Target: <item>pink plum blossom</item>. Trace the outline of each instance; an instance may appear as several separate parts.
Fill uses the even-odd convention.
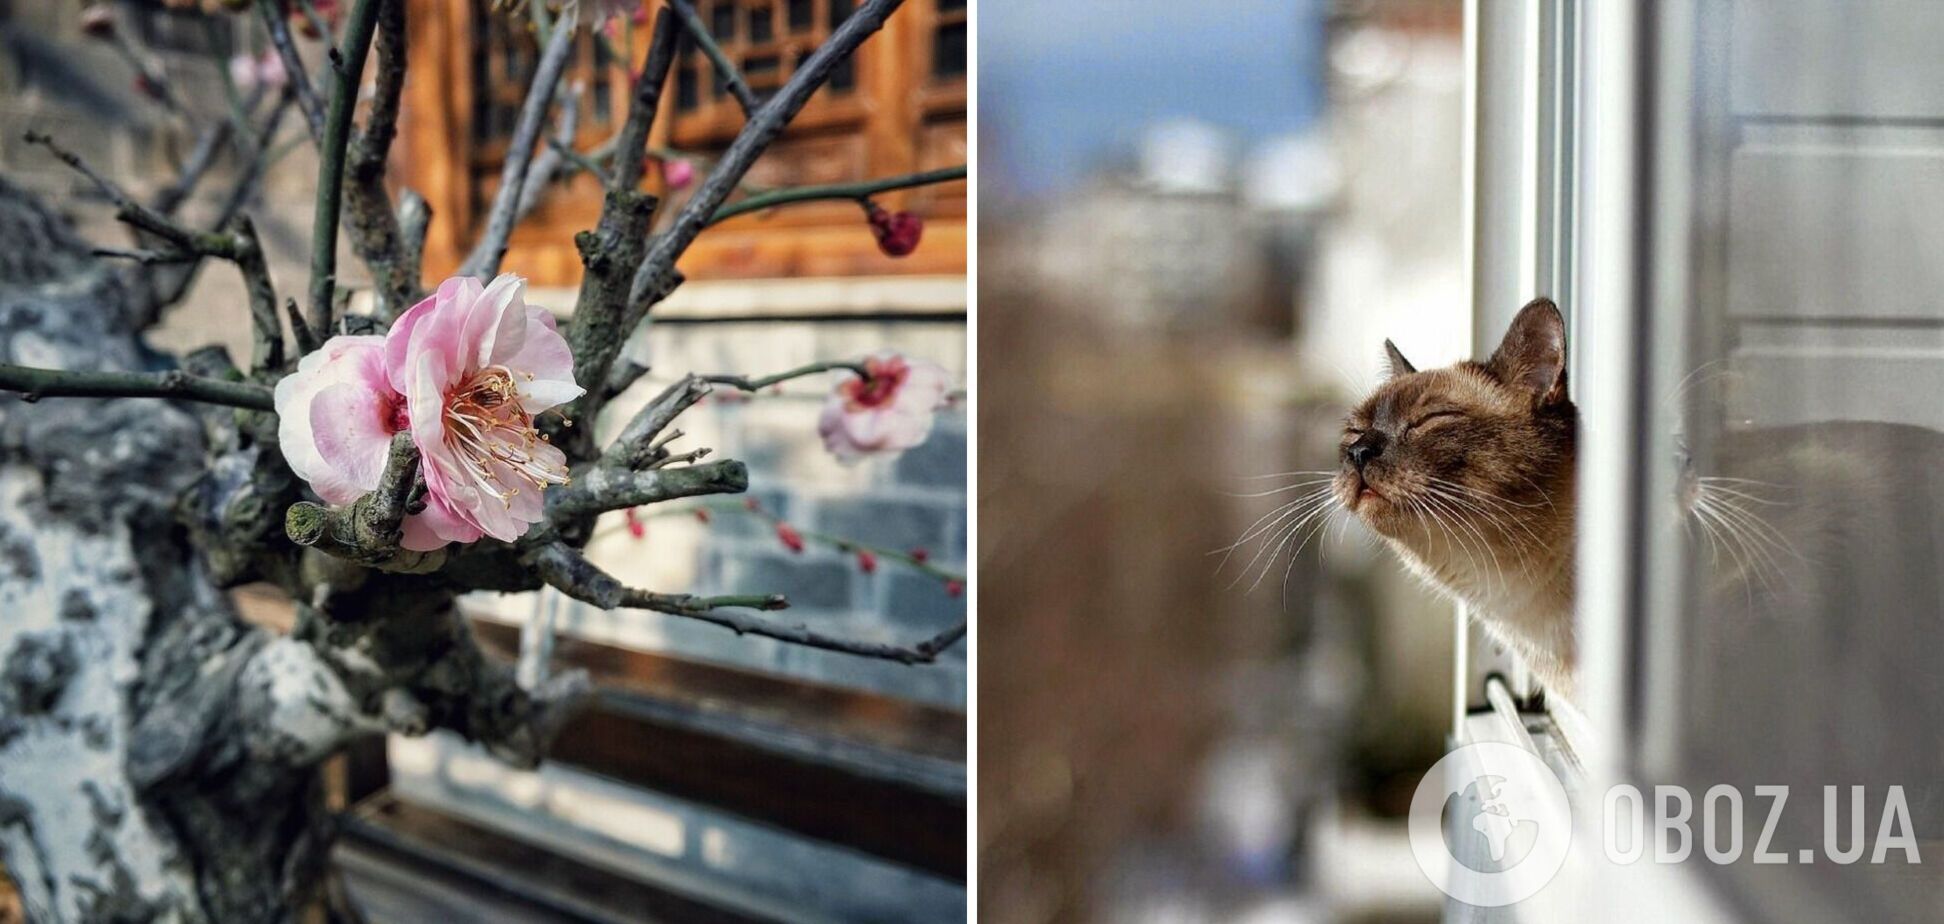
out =
[[[864,360],[867,378],[852,374],[841,380],[826,401],[818,426],[826,448],[846,464],[869,454],[900,452],[923,443],[932,429],[936,411],[949,388],[949,376],[943,368],[926,360],[912,359],[888,351]]]
[[[695,169],[692,163],[688,159],[675,158],[663,161],[662,167],[664,180],[668,188],[672,190],[678,190],[686,187],[693,181]]]
[[[544,488],[569,480],[565,455],[537,432],[534,417],[583,393],[573,379],[572,354],[549,313],[523,303],[524,281],[504,274],[484,287],[471,277],[450,278],[433,294],[403,314],[385,336],[337,336],[309,355],[275,389],[280,441],[289,465],[326,503],[347,504],[379,485],[392,435],[405,430],[419,450],[427,491],[425,511],[406,517],[402,547],[422,552],[487,536],[511,542],[541,518]]]
[[[267,49],[259,55],[238,54],[229,59],[228,66],[231,81],[238,89],[246,92],[260,85],[269,90],[281,89],[287,81],[287,74],[281,57],[272,49]]]

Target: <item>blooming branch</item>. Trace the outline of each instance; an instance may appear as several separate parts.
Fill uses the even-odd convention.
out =
[[[792,625],[733,611],[738,609],[779,610],[789,606],[783,595],[760,595],[717,597],[663,594],[627,587],[565,544],[555,543],[536,549],[528,558],[549,585],[571,597],[604,609],[626,608],[651,610],[714,624],[741,634],[753,634],[807,647],[909,664],[930,663],[966,633],[963,623],[913,646],[902,646],[842,638],[817,632],[800,623]]]
[[[808,186],[773,190],[751,196],[723,206],[709,219],[708,224],[714,225],[740,215],[794,203],[823,200],[849,200],[863,202],[873,195],[885,192],[966,179],[967,166],[954,166],[859,182]]]

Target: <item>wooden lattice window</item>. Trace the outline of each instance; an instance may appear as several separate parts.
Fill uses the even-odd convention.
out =
[[[483,209],[490,203],[491,187],[504,160],[539,56],[538,42],[525,17],[492,10],[490,0],[473,0],[470,43],[473,96],[470,120],[474,206]],[[577,145],[585,147],[611,135],[625,106],[626,75],[608,53],[608,48],[583,30],[576,40],[565,73],[562,95],[578,87]]]
[[[966,77],[968,52],[968,16],[966,0],[936,0],[930,31],[930,78],[937,82],[957,81],[962,83]]]
[[[698,4],[698,11],[727,58],[734,63],[759,101],[777,92],[802,63],[855,9],[855,0],[718,0]],[[723,78],[694,44],[685,41],[675,69],[676,135],[677,142],[702,143],[725,138],[741,125],[742,115]],[[825,87],[809,102],[797,124],[839,114],[844,103],[855,104],[860,84],[857,61],[849,56],[837,65]]]

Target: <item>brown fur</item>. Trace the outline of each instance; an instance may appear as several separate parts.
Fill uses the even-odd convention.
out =
[[[1575,653],[1573,629],[1574,464],[1578,413],[1565,393],[1563,320],[1550,300],[1540,299],[1524,307],[1491,359],[1418,372],[1388,343],[1393,375],[1348,415],[1341,447],[1341,465],[1332,487],[1339,502],[1385,539],[1411,569],[1441,591],[1467,604],[1500,641],[1517,650],[1547,688],[1570,697]]]

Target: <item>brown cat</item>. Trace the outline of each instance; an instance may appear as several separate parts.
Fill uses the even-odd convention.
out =
[[[1348,415],[1341,445],[1341,465],[1331,485],[1337,501],[1383,537],[1414,572],[1445,594],[1464,602],[1496,638],[1519,653],[1541,682],[1557,694],[1571,697],[1574,661],[1574,470],[1577,412],[1566,392],[1564,321],[1554,303],[1542,297],[1524,306],[1487,363],[1467,361],[1421,373],[1387,340],[1391,376]]]

